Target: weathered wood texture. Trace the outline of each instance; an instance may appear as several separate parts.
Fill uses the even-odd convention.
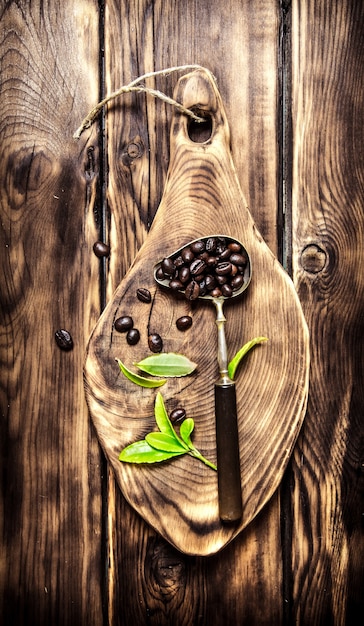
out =
[[[363,613],[363,356],[362,345],[363,323],[363,63],[364,18],[362,2],[246,0],[165,2],[161,0],[133,2],[122,0],[0,2],[1,111],[0,115],[1,179],[1,471],[0,622],[4,624],[183,625],[220,626],[290,624],[309,626],[356,624]],[[98,97],[99,55],[104,48],[105,91],[109,92],[146,71],[184,63],[200,63],[215,73],[230,124],[232,152],[240,183],[260,231],[274,254],[281,250],[280,216],[277,199],[283,198],[292,232],[285,232],[289,267],[292,235],[294,280],[310,327],[312,362],[309,404],[304,427],[282,487],[250,525],[219,554],[209,557],[184,557],[150,528],[123,499],[109,469],[107,501],[108,538],[101,534],[102,480],[101,458],[83,398],[82,369],[87,337],[99,314],[99,262],[92,254],[92,242],[98,237],[97,174],[104,161],[99,157],[97,125],[75,144],[71,135]],[[143,96],[129,96],[107,108],[105,140],[109,164],[100,183],[107,185],[108,219],[101,226],[112,248],[107,270],[107,296],[109,300],[145,239],[162,195],[169,159],[170,106]],[[76,339],[73,353],[61,353],[54,343],[53,331],[65,324]],[[174,75],[149,83],[172,96]],[[98,19],[105,15],[105,43],[99,39]],[[288,44],[280,56],[280,45],[288,41],[292,16],[292,60]],[[291,147],[289,107],[293,103]],[[292,89],[290,93],[290,58],[292,63]],[[286,93],[279,92],[280,78]]]
[[[292,478],[292,563],[293,589],[292,618],[301,624],[360,624],[363,616],[364,558],[363,511],[364,501],[363,455],[364,451],[363,393],[364,249],[364,177],[364,4],[355,0],[337,3],[301,0],[294,3],[292,18],[293,176],[293,253],[295,281],[310,328],[312,361],[309,405],[303,430],[294,455]]]
[[[91,249],[97,235],[94,218],[98,162],[96,129],[88,133],[89,138],[79,146],[71,139],[81,111],[91,106],[98,97],[98,8],[96,2],[1,2],[0,24],[1,156],[0,162],[1,204],[0,252],[1,256],[1,475],[0,620],[2,624],[100,624],[102,620],[101,457],[96,437],[90,428],[81,375],[86,340],[99,312],[98,262]],[[74,339],[74,351],[63,353],[55,344],[54,331],[66,327]]]

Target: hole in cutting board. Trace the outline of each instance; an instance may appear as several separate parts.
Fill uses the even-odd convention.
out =
[[[213,121],[212,116],[204,111],[194,110],[194,113],[199,116],[204,118],[204,121],[198,122],[192,119],[189,120],[187,129],[188,135],[191,140],[196,143],[204,143],[208,141],[211,137],[213,129]]]

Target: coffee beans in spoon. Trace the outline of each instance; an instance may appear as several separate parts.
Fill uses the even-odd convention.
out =
[[[167,283],[165,284],[173,290],[183,292],[187,300],[192,301],[201,296],[209,295],[215,298],[222,296],[230,297],[241,288],[244,282],[244,274],[248,260],[243,248],[237,241],[229,238],[216,236],[197,240],[188,245],[173,256],[164,258],[157,271],[156,278]]]

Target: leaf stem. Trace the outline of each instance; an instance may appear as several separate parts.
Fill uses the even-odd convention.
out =
[[[194,447],[192,447],[188,452],[188,454],[201,461],[206,465],[212,469],[216,471],[217,471],[217,466],[213,463],[207,459]]]

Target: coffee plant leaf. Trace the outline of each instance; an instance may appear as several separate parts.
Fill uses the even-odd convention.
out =
[[[251,349],[258,344],[265,343],[269,339],[265,337],[256,337],[242,346],[242,347],[235,355],[228,365],[228,373],[231,380],[234,380],[238,366],[242,360]]]
[[[170,352],[168,353],[160,353],[153,355],[147,357],[141,361],[133,364],[140,370],[153,376],[174,377],[181,377],[186,376],[194,372],[197,367],[197,364],[193,362],[187,357],[181,354]]]
[[[142,387],[149,388],[156,388],[163,385],[168,381],[165,379],[150,379],[139,375],[139,374],[135,373],[130,370],[124,365],[120,359],[116,359],[119,366],[120,370],[128,380]]]

